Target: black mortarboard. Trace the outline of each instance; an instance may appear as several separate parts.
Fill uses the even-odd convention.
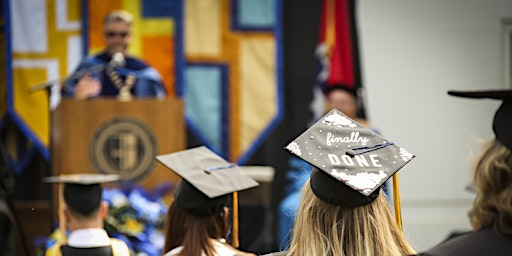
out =
[[[258,185],[256,181],[240,171],[236,165],[228,162],[206,147],[202,146],[169,154],[157,156],[156,159],[183,178],[174,191],[174,198],[179,207],[187,211],[200,215],[210,215],[219,213],[224,206],[230,205],[230,197],[232,193],[254,187]]]
[[[310,185],[313,192],[317,197],[326,202],[335,205],[354,207],[370,204],[378,197],[381,185],[415,156],[411,153],[347,117],[340,111],[333,109],[325,115],[311,127],[285,147],[286,149],[314,166],[310,180]]]
[[[64,201],[69,209],[76,212],[87,216],[99,208],[102,196],[102,191],[101,184],[120,180],[118,175],[94,174],[90,174],[73,174],[49,177],[44,179],[45,182],[54,183],[59,183],[64,184],[63,193]]]
[[[460,97],[480,99],[484,98],[502,100],[503,102],[496,112],[494,117],[493,124],[493,130],[495,134],[497,140],[509,149],[512,150],[512,89],[499,89],[495,90],[466,91],[448,91],[449,95]]]

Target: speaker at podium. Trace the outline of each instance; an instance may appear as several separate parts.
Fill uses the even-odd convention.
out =
[[[142,186],[149,191],[162,182],[178,183],[179,177],[156,163],[155,155],[183,150],[185,146],[185,130],[183,110],[183,102],[178,99],[136,99],[125,101],[121,101],[114,98],[102,98],[87,100],[66,99],[62,100],[52,114],[51,153],[52,175],[80,173],[94,173],[117,174],[122,178]]]

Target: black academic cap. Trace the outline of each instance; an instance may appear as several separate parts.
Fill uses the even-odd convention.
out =
[[[325,115],[311,127],[285,147],[286,149],[314,166],[310,180],[311,189],[318,198],[330,204],[343,206],[354,207],[370,204],[378,197],[381,185],[415,156],[405,149],[384,138],[346,116],[340,111],[333,109]]]
[[[202,146],[169,154],[157,156],[156,159],[183,178],[174,191],[174,198],[179,207],[187,211],[200,215],[212,215],[220,212],[224,206],[230,205],[230,197],[232,193],[254,187],[258,185],[256,181],[240,171],[236,165],[228,162],[206,147]]]
[[[102,196],[102,191],[101,184],[110,182],[119,181],[119,175],[95,174],[70,174],[68,175],[54,176],[45,178],[44,181],[50,183],[60,183],[64,184],[63,193],[64,201],[69,209],[76,212],[87,216],[99,208]]]
[[[478,99],[486,98],[491,99],[502,100],[503,102],[496,112],[494,117],[493,124],[493,130],[495,134],[497,140],[509,149],[512,150],[512,89],[498,89],[494,90],[465,91],[448,91],[448,94],[453,96]]]

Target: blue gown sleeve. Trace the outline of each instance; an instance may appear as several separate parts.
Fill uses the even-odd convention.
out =
[[[93,56],[90,56],[83,59],[75,70],[63,83],[62,95],[69,97],[73,96],[75,91],[76,86],[78,82],[81,78],[87,74],[89,74],[93,77],[99,80],[100,78],[100,72],[103,70],[105,63]]]

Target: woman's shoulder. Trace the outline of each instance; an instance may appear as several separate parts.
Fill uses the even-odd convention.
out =
[[[261,256],[284,256],[288,253],[285,251],[281,252],[276,252],[263,255]]]
[[[182,246],[179,246],[164,254],[163,256],[171,256],[178,255],[181,251],[182,250]]]

